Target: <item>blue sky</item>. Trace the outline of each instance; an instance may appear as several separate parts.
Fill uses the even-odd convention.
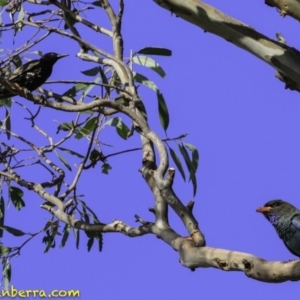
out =
[[[283,199],[300,207],[300,117],[299,93],[284,89],[283,84],[274,77],[275,71],[255,57],[221,39],[175,17],[150,1],[126,1],[123,29],[125,44],[125,56],[129,56],[130,49],[135,51],[147,46],[160,46],[173,50],[172,57],[155,58],[164,69],[167,75],[164,79],[149,71],[136,67],[137,72],[143,72],[160,87],[168,104],[171,121],[167,136],[174,137],[188,132],[186,141],[196,146],[201,154],[198,172],[198,190],[194,212],[209,246],[252,253],[267,260],[287,260],[295,258],[285,247],[270,224],[255,209],[272,199]],[[21,256],[12,260],[12,284],[19,289],[42,289],[49,291],[56,289],[80,289],[82,299],[181,299],[189,297],[195,299],[280,299],[287,295],[299,294],[299,283],[266,284],[249,279],[242,273],[221,271],[212,269],[198,269],[194,272],[181,266],[178,260],[178,254],[160,240],[151,235],[133,239],[117,234],[104,235],[103,253],[98,252],[95,246],[89,254],[86,249],[87,240],[83,233],[79,251],[75,247],[73,235],[65,248],[59,249],[59,238],[56,248],[45,254],[40,235],[22,250]],[[84,194],[84,199],[97,214],[100,220],[107,223],[116,218],[135,226],[134,214],[139,214],[143,219],[153,221],[153,216],[147,209],[153,205],[153,198],[138,170],[141,165],[141,152],[135,152],[112,158],[109,162],[113,168],[108,176],[102,174],[99,167],[84,175],[79,186],[79,193]],[[289,17],[282,19],[277,12],[260,1],[229,1],[214,0],[208,3],[274,39],[276,32],[281,32],[289,45],[299,49],[300,42],[296,33],[299,27],[298,23]],[[81,62],[75,57],[79,47],[65,38],[53,37],[33,49],[71,54],[56,65],[51,79],[83,79],[80,71],[91,68],[94,64]],[[49,213],[40,209],[41,200],[34,195],[25,193],[26,207],[19,213],[10,205],[6,221],[8,225],[30,232],[38,231],[50,217]],[[164,133],[158,121],[156,95],[142,86],[139,91],[149,112],[149,124],[163,138]],[[139,138],[136,134],[130,141],[122,141],[116,137],[114,129],[107,127],[102,134],[103,142],[115,145],[113,149],[105,148],[106,153],[139,146]],[[71,117],[43,107],[43,112],[36,122],[43,128],[55,132],[58,122],[70,121]],[[173,189],[185,204],[193,198],[191,185],[183,182],[178,172]],[[25,134],[31,132],[30,124],[21,127],[25,113],[17,107],[12,107],[13,131]],[[15,46],[9,33],[4,35],[1,48],[15,48],[27,37],[25,32],[15,38]],[[170,223],[181,235],[187,235],[186,231],[174,213],[170,211]],[[8,235],[2,240],[9,246],[17,245],[22,241]],[[99,38],[95,43],[107,51],[111,46],[108,39]],[[86,143],[76,145],[78,151],[83,148]],[[21,103],[26,103],[26,99],[18,99]]]

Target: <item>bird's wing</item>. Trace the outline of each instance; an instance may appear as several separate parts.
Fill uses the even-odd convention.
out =
[[[291,242],[289,243],[285,241],[284,242],[285,246],[287,247],[290,252],[296,256],[300,257],[300,251],[295,251],[296,249],[300,249],[300,245],[297,241],[299,240],[295,239],[291,244]]]
[[[21,66],[14,71],[8,78],[9,81],[13,81],[15,78],[20,77],[25,74],[29,72],[35,68],[38,65],[39,61],[40,60],[33,60]]]
[[[297,214],[293,216],[292,220],[291,220],[293,225],[295,226],[298,231],[300,231],[300,214]]]
[[[290,252],[299,257],[300,257],[300,213],[298,214],[297,214],[292,217],[290,226],[293,226],[296,231],[292,230],[292,236],[290,236],[287,238],[283,238],[284,243],[286,246],[290,251]]]

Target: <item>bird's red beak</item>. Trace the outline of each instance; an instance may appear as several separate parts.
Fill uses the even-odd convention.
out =
[[[261,208],[260,206],[257,210],[256,208],[256,212],[265,213],[267,213],[271,211],[272,209],[272,207],[268,206],[267,207],[263,206]]]

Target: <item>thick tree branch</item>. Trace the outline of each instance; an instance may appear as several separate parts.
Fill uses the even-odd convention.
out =
[[[265,0],[265,3],[270,6],[278,8],[279,12],[282,17],[284,17],[287,15],[288,15],[297,20],[300,21],[300,8],[299,1],[297,0]]]
[[[83,24],[89,28],[95,31],[103,34],[108,36],[112,38],[113,34],[112,31],[111,31],[93,23],[85,19],[77,13],[73,12],[65,5],[57,1],[53,0],[52,0],[54,5],[55,5],[61,9],[66,15],[67,13],[69,18],[70,17],[79,22]]]
[[[225,14],[213,7],[197,0],[152,0],[157,4],[175,14],[179,17],[201,28],[206,32],[209,32],[219,36],[254,55],[275,69],[280,74],[282,74],[281,78],[286,84],[286,88],[294,90],[300,91],[300,52],[294,48],[271,39],[258,32],[249,26]]]
[[[226,271],[242,271],[250,278],[265,282],[277,283],[287,281],[296,281],[300,280],[300,260],[284,262],[276,261],[268,261],[247,253],[208,247],[195,247],[191,241],[187,239],[183,241],[178,239],[179,245],[176,245],[180,255],[180,261],[183,266],[193,269],[198,268],[204,268],[211,267]]]

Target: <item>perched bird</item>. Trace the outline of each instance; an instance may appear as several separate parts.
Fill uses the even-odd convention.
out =
[[[284,243],[290,252],[299,257],[300,257],[300,211],[296,207],[291,204],[281,200],[273,200],[268,202],[263,206],[258,208],[256,211],[262,213],[274,227],[276,229],[277,233]]]
[[[31,92],[41,86],[50,76],[52,72],[53,65],[61,58],[62,58],[68,55],[64,55],[53,53],[47,53],[42,56],[39,60],[33,60],[21,66],[15,70],[8,76],[7,80],[14,83],[17,83],[20,87],[25,88]],[[11,97],[17,94],[12,93],[4,87],[4,86],[0,84],[0,99]]]

